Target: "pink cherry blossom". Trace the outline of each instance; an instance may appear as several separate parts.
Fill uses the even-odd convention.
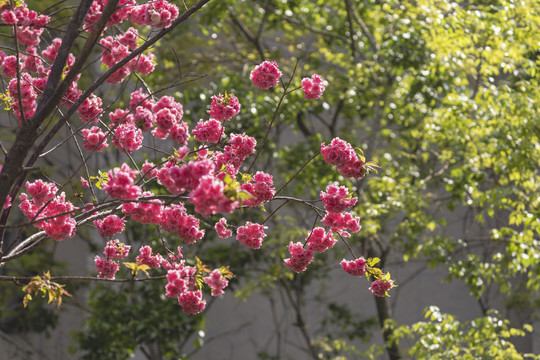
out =
[[[168,271],[171,270],[179,270],[185,268],[183,257],[182,251],[182,247],[178,245],[177,250],[177,254],[175,254],[171,252],[167,252],[167,258],[163,258],[161,264],[161,265],[164,269]]]
[[[244,160],[250,155],[254,153],[257,142],[255,138],[242,134],[230,134],[229,144],[225,148],[225,152],[216,155],[217,162],[216,166],[219,170],[222,166],[232,165],[233,173],[229,173],[234,176],[239,170]]]
[[[323,202],[326,211],[334,213],[340,213],[351,207],[355,205],[357,201],[357,197],[350,197],[347,188],[342,186],[331,185],[327,187],[326,192],[321,191],[320,196]]]
[[[187,214],[185,207],[181,204],[173,204],[173,205],[165,207],[161,213],[160,224],[165,231],[170,232],[176,232],[179,237],[183,239],[185,243],[192,244],[203,237],[205,233],[205,231],[199,228],[200,221],[195,216]]]
[[[53,199],[58,189],[54,183],[45,182],[39,179],[31,183],[27,181],[25,185],[29,195],[32,196],[34,205],[38,207],[42,206],[47,202]]]
[[[360,179],[365,176],[364,163],[358,156],[351,145],[349,143],[338,138],[334,138],[330,145],[326,146],[323,142],[321,145],[321,152],[326,162],[337,167],[337,169],[344,177]]]
[[[289,246],[289,250],[291,257],[284,260],[285,264],[294,271],[298,273],[305,271],[307,267],[312,261],[314,257],[313,250],[309,249],[305,249],[302,243],[298,242],[296,243],[290,242]]]
[[[166,278],[167,278],[167,283],[165,287],[166,291],[165,296],[169,297],[174,298],[179,296],[186,291],[187,291],[189,278],[184,277],[181,270],[173,269],[168,271]]]
[[[337,232],[346,237],[350,237],[350,233],[346,230],[352,231],[350,232],[355,233],[361,229],[360,223],[360,218],[353,215],[349,213],[327,213],[325,217],[322,219],[322,223],[326,226],[330,227],[333,232]]]
[[[107,259],[122,259],[128,256],[129,251],[131,247],[132,246],[121,243],[118,239],[114,239],[107,242],[104,250],[104,253]]]
[[[345,259],[341,261],[341,265],[343,269],[344,270],[349,274],[355,276],[361,276],[365,275],[367,266],[367,264],[364,258],[357,258],[359,259],[349,261],[345,260]]]
[[[87,31],[92,31],[94,25],[97,21],[101,15],[107,3],[107,0],[94,0],[85,18],[84,25],[84,29]],[[132,6],[136,4],[134,0],[120,0],[117,5],[118,10],[114,12],[107,22],[107,27],[108,27],[122,23],[127,17],[129,13]]]
[[[157,168],[155,164],[146,160],[145,159],[145,163],[141,166],[141,172],[146,179],[150,179],[156,177],[158,172]]]
[[[130,97],[129,108],[132,109],[139,107],[153,111],[154,107],[156,104],[148,94],[144,93],[142,88],[141,88],[136,91],[132,92]]]
[[[149,191],[145,191],[142,195],[143,198],[139,198],[139,202],[124,203],[122,206],[122,212],[127,215],[131,216],[132,219],[140,223],[145,224],[157,224],[160,222],[160,218],[163,207],[163,201],[156,199],[144,199],[144,197],[151,197],[155,195]]]
[[[149,53],[146,55],[141,55],[137,58],[135,59],[136,63],[135,67],[135,71],[141,74],[142,75],[147,75],[151,73],[155,68],[154,58],[154,54],[153,53]]]
[[[184,146],[187,144],[190,136],[189,129],[187,123],[183,121],[181,121],[181,122],[175,125],[171,128],[170,133],[172,140],[181,145]]]
[[[204,310],[207,301],[202,299],[202,292],[199,290],[195,291],[187,291],[183,293],[179,296],[179,303],[184,313],[194,315],[199,313]]]
[[[152,255],[152,248],[149,246],[145,246],[141,248],[140,249],[140,254],[136,257],[136,261],[137,263],[146,265],[150,267],[151,269],[160,267],[163,259],[161,255],[159,254]]]
[[[123,124],[133,123],[134,119],[133,120],[133,115],[127,110],[121,109],[117,109],[112,112],[109,113],[109,116],[111,123],[115,124],[119,122]]]
[[[139,149],[142,145],[143,137],[141,129],[138,129],[134,124],[130,123],[125,123],[127,124],[122,124],[117,127],[114,133],[113,144],[120,149],[126,151],[127,153],[131,153],[134,151]]]
[[[33,183],[26,183],[26,188],[32,198],[29,198],[25,192],[20,195],[21,202],[19,206],[20,210],[26,215],[29,220],[34,220],[47,219],[35,223],[35,226],[45,231],[48,236],[56,241],[60,241],[74,236],[76,229],[76,221],[71,217],[72,213],[75,208],[72,203],[65,200],[65,193],[55,196],[57,190],[53,183],[45,183],[39,180]]]
[[[119,264],[112,260],[107,260],[97,255],[94,260],[95,265],[98,273],[98,278],[114,279],[116,273],[119,269]]]
[[[208,276],[203,278],[205,282],[211,289],[211,296],[219,296],[224,293],[223,289],[227,287],[229,282],[221,273],[220,271],[216,269],[211,272]]]
[[[27,73],[21,73],[20,76],[21,80],[19,82],[16,78],[9,80],[8,89],[11,98],[10,105],[13,110],[15,116],[19,121],[19,125],[22,126],[22,114],[24,114],[25,119],[29,119],[34,113],[37,107],[37,103],[36,99],[38,95],[33,86],[35,79]],[[21,110],[20,104],[22,102],[22,108]],[[21,102],[19,102],[19,97],[21,98]]]
[[[321,253],[333,247],[337,241],[333,236],[333,234],[331,231],[325,232],[324,228],[318,227],[313,229],[313,231],[309,232],[308,237],[308,248],[314,251],[321,252]]]
[[[353,148],[348,142],[344,141],[339,138],[334,138],[331,142],[331,144],[327,146],[323,143],[321,145],[321,153],[325,160],[328,164],[333,165],[339,167],[344,165],[355,160],[356,156],[355,152]]]
[[[279,69],[276,62],[263,61],[264,62],[256,66],[254,70],[250,73],[250,80],[252,81],[253,85],[260,89],[265,90],[277,85],[282,75],[282,73]]]
[[[98,97],[93,94],[84,100],[77,110],[82,122],[85,123],[90,122],[95,123],[99,121],[99,118],[102,112],[101,105],[102,107],[102,100]]]
[[[189,195],[190,202],[195,205],[195,211],[206,217],[218,213],[232,213],[239,205],[238,201],[231,199],[224,194],[225,184],[220,180],[210,175],[206,175],[201,178],[197,187]]]
[[[51,45],[49,45],[46,49],[42,51],[42,56],[51,63],[54,62],[55,59],[57,55],[58,49],[60,48],[62,41],[60,38],[54,38],[52,41]]]
[[[92,151],[101,152],[105,148],[109,146],[109,145],[106,139],[106,135],[98,126],[94,126],[90,129],[81,129],[81,133],[84,139],[83,147],[88,151]]]
[[[132,22],[137,25],[147,25],[158,28],[164,28],[169,27],[179,14],[179,10],[177,6],[170,3],[164,0],[160,0],[158,1],[154,1],[144,4],[132,7],[129,13],[129,17]]]
[[[192,131],[192,133],[196,141],[202,142],[213,143],[217,143],[220,139],[223,133],[224,128],[219,121],[214,119],[211,119],[207,121],[200,120],[196,126]]]
[[[2,74],[8,78],[15,78],[17,75],[17,68],[21,69],[21,65],[17,63],[17,58],[14,56],[7,56],[6,58],[5,56],[3,63]]]
[[[231,94],[226,94],[224,95],[220,94],[217,96],[212,96],[211,110],[208,112],[212,118],[219,121],[230,120],[232,117],[240,112],[240,104],[238,99],[235,95]]]
[[[264,231],[264,229],[268,228],[260,224],[248,222],[244,225],[237,228],[237,240],[243,244],[247,247],[253,249],[259,249],[262,245],[263,238],[267,236]]]
[[[311,78],[304,78],[302,81],[302,89],[304,92],[304,98],[312,100],[313,99],[317,99],[321,96],[325,89],[323,85],[323,80],[321,76],[317,74],[313,74]]]
[[[110,215],[102,219],[98,219],[94,220],[94,224],[97,228],[99,232],[101,237],[111,237],[124,231],[125,225],[125,221],[121,218],[116,215]]]
[[[220,238],[225,239],[231,236],[232,236],[232,231],[228,226],[227,222],[225,218],[221,218],[215,225],[215,229],[217,233]]]
[[[129,166],[125,163],[119,168],[117,167],[108,171],[108,182],[103,186],[103,190],[112,198],[130,200],[137,199],[141,195],[142,191],[139,186],[134,185],[134,180],[137,175],[137,170],[131,170]]]
[[[375,296],[380,297],[384,297],[387,295],[387,291],[388,291],[394,286],[393,284],[393,280],[382,280],[378,279],[373,282],[372,283],[369,289]]]
[[[272,175],[259,171],[253,177],[249,182],[241,185],[241,189],[249,193],[253,198],[245,199],[244,204],[251,207],[255,207],[259,206],[263,203],[270,201],[274,197],[275,193],[275,188],[271,185],[273,185],[273,179]]]
[[[136,107],[133,112],[133,118],[134,118],[133,122],[136,127],[140,129],[144,132],[150,131],[154,125],[156,121],[155,117],[152,111],[148,109],[141,107]]]

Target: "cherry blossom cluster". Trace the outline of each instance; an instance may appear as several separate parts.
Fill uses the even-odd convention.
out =
[[[364,166],[365,162],[360,158],[358,156],[352,146],[347,142],[335,137],[327,147],[323,142],[321,145],[321,153],[327,163],[336,166],[339,173],[348,178],[353,178],[360,179],[364,177],[366,173]]]
[[[93,126],[92,128],[88,129],[82,129],[81,134],[84,139],[83,147],[88,151],[92,151],[101,152],[103,149],[108,147],[109,145],[106,138],[106,134],[97,126]]]
[[[107,22],[107,27],[119,24],[125,20],[132,9],[132,7],[136,4],[135,0],[120,0],[117,5],[119,9],[114,12]],[[85,18],[84,27],[87,31],[91,31],[93,28],[93,26],[97,21],[101,15],[107,3],[107,0],[94,0]]]
[[[140,254],[136,258],[137,263],[140,264],[147,265],[150,269],[159,268],[165,260],[160,254],[153,254],[152,248],[149,246],[143,246],[140,250]]]
[[[340,264],[344,271],[353,276],[361,277],[365,275],[369,278],[371,275],[375,278],[369,289],[375,296],[382,297],[388,296],[388,291],[395,286],[394,281],[390,279],[390,274],[382,275],[382,273],[378,268],[374,272],[373,267],[378,261],[378,259],[368,259],[368,261],[361,257],[354,260],[347,261],[346,259],[342,260]]]
[[[200,120],[192,132],[194,136],[195,140],[204,143],[215,143],[219,142],[222,136],[224,129],[220,121],[215,119],[211,119],[207,121]]]
[[[213,214],[222,213],[232,213],[235,209],[239,207],[239,202],[231,198],[225,194],[225,183],[221,180],[212,176],[206,175],[201,178],[197,187],[189,195],[189,199],[195,206],[195,211],[199,213],[203,216],[207,217]]]
[[[221,218],[215,225],[214,227],[218,236],[223,239],[225,239],[231,237],[233,233],[231,229],[229,227],[225,218]]]
[[[289,252],[291,257],[284,260],[285,264],[295,272],[302,272],[306,270],[308,265],[313,261],[315,252],[321,253],[333,247],[337,241],[334,237],[332,231],[327,232],[324,228],[316,227],[312,231],[308,232],[308,236],[304,244],[300,242],[295,243],[291,242],[289,245]]]
[[[183,293],[187,291],[195,291],[199,290],[197,284],[196,280],[197,268],[190,266],[185,266],[179,269],[169,270],[166,277],[167,279],[167,283],[165,287],[166,292],[165,295],[172,298],[177,298]]]
[[[322,219],[322,223],[329,228],[334,232],[339,234],[344,237],[350,237],[352,233],[356,233],[361,229],[360,222],[360,218],[349,213],[332,213],[328,212],[324,218]]]
[[[26,73],[22,73],[20,82],[15,78],[10,81],[8,86],[8,90],[12,99],[10,104],[15,116],[19,121],[19,125],[22,126],[22,118],[21,110],[24,114],[24,119],[30,118],[34,113],[37,107],[37,102],[36,100],[38,96],[33,84],[35,79]],[[22,104],[22,109],[19,105]],[[19,96],[20,98],[20,104],[19,102]]]
[[[144,224],[159,224],[161,215],[163,208],[163,201],[156,199],[144,199],[136,202],[132,202],[126,203],[122,205],[122,212],[127,215],[128,215],[135,221]],[[148,198],[154,196],[153,192],[148,191],[142,192],[142,196]]]
[[[5,24],[16,26],[17,39],[20,45],[27,46],[33,46],[38,45],[45,26],[50,22],[50,16],[41,15],[34,11],[28,9],[24,1],[18,1],[14,8],[7,4],[0,7],[0,17]]]
[[[129,267],[137,267],[146,266],[151,269],[162,267],[167,270],[165,290],[165,296],[178,299],[179,304],[185,313],[194,315],[203,311],[206,305],[200,286],[205,282],[210,289],[212,296],[221,296],[229,283],[229,279],[234,275],[226,268],[222,268],[211,271],[198,261],[197,266],[187,266],[182,258],[181,247],[177,248],[177,254],[170,253],[167,260],[159,254],[154,254],[151,246],[143,246],[136,258],[136,264],[128,263]],[[94,262],[99,278],[114,279],[120,267],[118,261],[127,257],[131,246],[122,243],[118,240],[112,240],[106,243],[104,251],[106,259],[96,255]]]
[[[122,259],[128,256],[129,251],[131,247],[131,246],[120,242],[118,239],[107,241],[104,251],[105,256],[109,259]]]
[[[129,109],[117,109],[110,113],[111,126],[114,130],[113,145],[127,153],[131,153],[141,148],[144,137],[143,132],[148,132],[152,130],[152,135],[161,139],[166,139],[170,134],[172,139],[182,145],[186,145],[189,138],[188,126],[185,122],[181,121],[183,116],[183,107],[170,96],[164,96],[155,101],[141,89],[131,93],[131,99],[129,105]]]
[[[345,259],[340,263],[344,271],[348,273],[353,276],[357,276],[361,277],[365,275],[366,274],[367,264],[364,258],[358,258],[358,259],[350,261],[345,260]]]
[[[193,244],[198,240],[203,238],[205,231],[199,228],[200,221],[195,216],[188,214],[183,204],[173,204],[164,208],[161,214],[159,223],[164,230],[168,232],[176,232],[179,237],[183,239],[186,244]]]
[[[250,155],[254,153],[257,143],[256,139],[245,134],[230,134],[229,145],[226,146],[223,152],[215,152],[217,161],[217,167],[225,166],[229,175],[236,175],[245,159]]]
[[[284,263],[295,272],[301,272],[305,271],[314,258],[314,253],[312,249],[308,248],[304,248],[304,245],[300,242],[294,243],[290,241],[289,248],[289,252],[291,255],[291,257],[284,260]]]
[[[136,40],[139,36],[137,29],[130,27],[126,33],[114,37],[108,36],[99,40],[103,48],[101,60],[104,65],[110,68],[130,54],[131,51],[137,48]],[[146,55],[141,55],[132,59],[125,65],[112,74],[106,81],[110,84],[117,84],[123,82],[134,70],[142,75],[147,75],[153,71],[155,67],[153,60],[154,56],[151,52]]]
[[[275,189],[273,186],[273,179],[272,175],[259,171],[258,171],[249,182],[246,182],[241,185],[241,190],[245,191],[251,195],[252,197],[244,201],[244,205],[252,207],[256,207],[260,205],[273,199],[275,193]]]
[[[173,20],[177,18],[179,14],[179,10],[177,6],[163,0],[153,1],[133,7],[129,13],[129,17],[130,21],[137,25],[146,25],[158,28],[165,28],[170,26]]]
[[[71,217],[75,209],[72,203],[66,200],[63,192],[59,195],[55,195],[58,191],[57,187],[52,183],[47,183],[37,179],[34,183],[26,182],[26,189],[29,194],[23,193],[19,196],[21,201],[19,207],[23,213],[30,221],[41,220],[35,223],[34,225],[45,232],[49,237],[57,241],[60,241],[74,236],[76,229],[76,221]]]
[[[211,296],[219,296],[225,293],[223,290],[228,286],[229,282],[227,278],[217,269],[211,272],[208,276],[203,278],[205,282],[211,289]]]
[[[212,96],[211,110],[208,112],[213,119],[220,121],[227,121],[240,112],[241,107],[238,98],[233,94],[229,94],[225,93],[225,95],[220,94],[217,96]]]
[[[257,65],[250,75],[250,80],[252,81],[253,85],[260,89],[265,90],[269,89],[278,84],[279,80],[283,74],[278,67],[276,62],[265,61],[258,65]]]
[[[163,0],[157,1],[151,1],[145,4],[137,5],[135,0],[120,0],[117,5],[118,9],[112,15],[109,19],[106,25],[111,26],[119,24],[128,18],[133,24],[140,25],[146,25],[157,28],[162,28],[169,27],[179,14],[179,10],[177,6]],[[85,30],[92,31],[94,25],[101,15],[108,0],[94,0],[88,13],[85,18]]]
[[[165,287],[166,292],[165,295],[173,298],[177,297],[179,304],[182,308],[183,312],[194,315],[199,313],[204,310],[207,301],[203,299],[202,291],[197,283],[197,279],[201,279],[208,285],[211,290],[211,295],[217,297],[224,293],[223,291],[229,284],[228,280],[232,275],[227,269],[223,268],[210,271],[203,266],[199,267],[185,266],[180,267],[180,268],[168,271],[167,276],[167,283]],[[203,273],[211,272],[208,276],[203,277]]]
[[[106,258],[101,257],[96,255],[94,259],[94,264],[98,273],[98,278],[114,279],[116,274],[120,268],[119,264],[115,259],[119,260],[123,259],[127,257],[132,246],[122,243],[116,239],[107,242],[104,251]]]
[[[310,100],[317,99],[321,96],[325,89],[323,85],[323,80],[321,76],[317,74],[313,74],[311,78],[304,78],[302,81],[302,89],[304,92],[304,98]]]
[[[86,98],[77,110],[78,113],[82,122],[85,123],[91,122],[92,123],[97,123],[102,112],[102,99],[91,93],[90,97]]]
[[[248,221],[245,225],[238,227],[236,239],[247,247],[253,249],[259,249],[262,245],[263,240],[266,235],[264,231],[267,227],[256,223],[252,223]]]
[[[388,296],[388,292],[391,288],[395,287],[394,282],[393,280],[378,279],[374,281],[373,281],[369,289],[375,296],[382,297]]]
[[[100,235],[105,238],[113,236],[123,232],[125,227],[125,220],[121,218],[116,215],[110,215],[102,219],[95,219],[94,224],[98,230]]]
[[[326,211],[333,213],[340,213],[344,211],[349,208],[353,207],[357,201],[357,197],[352,197],[349,195],[347,187],[342,186],[331,185],[327,187],[326,192],[321,191],[320,196],[323,202]]]
[[[96,255],[94,259],[94,264],[97,270],[98,274],[98,278],[114,279],[116,274],[119,269],[119,265],[117,261],[105,259],[97,255]]]
[[[129,200],[136,199],[142,194],[142,189],[138,186],[134,184],[134,180],[136,177],[138,172],[136,170],[132,170],[126,163],[121,166],[108,171],[107,175],[108,177],[108,182],[103,186],[103,190],[112,198]]]

